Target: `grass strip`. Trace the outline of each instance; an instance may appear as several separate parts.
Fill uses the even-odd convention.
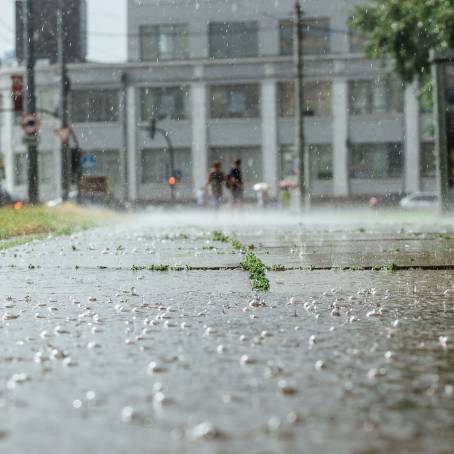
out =
[[[131,270],[134,271],[143,271],[162,272],[177,271],[175,272],[186,271],[192,271],[193,267],[189,265],[176,265],[160,264],[152,265],[132,265]]]
[[[45,238],[48,236],[45,234],[40,234],[38,235],[29,235],[17,238],[5,240],[0,241],[0,251],[24,245],[31,242],[36,240],[40,240]]]
[[[28,242],[36,238],[40,235],[43,236],[51,234],[55,236],[70,234],[77,230],[83,230],[97,226],[104,220],[109,217],[114,217],[107,210],[93,209],[86,208],[67,203],[54,208],[50,208],[42,206],[32,207],[24,207],[20,209],[16,209],[9,207],[0,208],[0,240],[11,240],[13,245],[25,244],[20,241]]]

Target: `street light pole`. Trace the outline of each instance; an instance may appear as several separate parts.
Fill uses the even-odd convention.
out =
[[[167,146],[167,150],[169,154],[170,174],[168,178],[168,183],[170,187],[171,202],[173,206],[176,201],[175,187],[176,183],[175,168],[175,162],[174,149],[168,131],[157,127],[157,119],[151,116],[149,125],[145,128],[149,133],[151,139],[154,140],[156,133],[160,133],[163,137],[166,142]]]
[[[60,107],[59,105],[60,126],[62,130],[69,128],[68,115],[68,102],[69,82],[67,74],[65,50],[65,35],[63,13],[63,0],[60,0],[59,3],[57,13],[57,26],[58,48],[58,60],[60,71]],[[61,140],[61,147],[62,171],[62,200],[68,200],[70,188],[71,170],[71,160],[69,154],[69,145],[68,140]]]
[[[300,204],[308,209],[310,208],[310,156],[308,151],[305,146],[304,121],[304,59],[303,36],[303,14],[299,0],[295,0],[294,9],[294,55],[296,71],[295,84],[295,152],[298,157],[299,167],[299,178]]]
[[[34,34],[33,19],[32,0],[24,0],[22,7],[24,38],[25,83],[25,102],[23,115],[36,115],[36,110],[35,78],[34,71],[35,64],[34,43]],[[39,186],[38,163],[38,132],[35,132],[26,134],[26,139],[28,150],[28,196],[29,202],[33,205],[39,202]]]

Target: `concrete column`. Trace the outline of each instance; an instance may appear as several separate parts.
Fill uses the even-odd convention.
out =
[[[332,87],[332,106],[333,128],[333,146],[334,196],[349,196],[349,164],[348,154],[349,152],[347,143],[348,141],[348,127],[349,123],[348,118],[348,82],[342,79],[338,80],[334,79]]]
[[[129,182],[128,194],[130,202],[135,202],[138,197],[138,186],[140,179],[138,172],[141,168],[138,164],[137,135],[137,127],[138,129],[136,110],[136,88],[133,86],[128,86],[126,99],[127,105],[127,153],[128,184]]]
[[[405,128],[404,151],[405,149],[405,167],[404,171],[405,179],[405,192],[412,192],[420,190],[420,134],[419,105],[417,96],[418,86],[416,82],[407,87],[405,91],[404,102]]]
[[[14,115],[11,111],[6,111],[2,113],[2,121],[0,124],[1,131],[0,136],[0,149],[3,153],[4,157],[5,173],[5,179],[4,184],[6,189],[11,192],[14,192],[14,167],[15,163],[14,159],[13,134]],[[3,103],[0,107],[6,109],[12,106],[6,101],[10,99],[10,92],[3,91],[0,99]]]
[[[277,196],[278,184],[278,129],[277,106],[277,96],[276,81],[271,79],[267,79],[262,82],[261,89],[261,108],[262,130],[262,156],[264,181],[270,185],[270,195],[273,197]]]
[[[61,141],[57,136],[54,140],[53,150],[54,154],[55,176],[55,197],[58,198],[62,197],[63,192],[62,183],[62,164]]]
[[[208,109],[207,88],[204,82],[196,82],[192,84],[191,99],[192,136],[192,167],[194,186],[195,191],[205,184],[206,180],[208,164],[208,147],[207,124],[207,107]]]

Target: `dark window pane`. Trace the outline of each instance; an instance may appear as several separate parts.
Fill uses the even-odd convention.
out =
[[[184,59],[188,57],[188,26],[185,24],[177,24],[173,25],[164,25],[142,26],[140,29],[141,55],[141,61],[147,61],[172,60]]]
[[[228,22],[224,23],[209,23],[210,58],[241,58],[258,56],[258,27],[257,22]]]
[[[436,173],[436,159],[435,144],[433,143],[426,142],[421,144],[421,160],[420,164],[421,174],[422,177],[435,177]]]
[[[189,87],[154,87],[152,88],[144,88],[140,90],[141,116],[141,121],[148,121],[152,116],[160,119],[168,118],[166,119],[181,120],[189,117],[189,108],[188,104],[189,100]]]
[[[332,144],[311,144],[306,146],[310,153],[311,159],[311,175],[314,180],[331,180],[333,177],[333,159]],[[288,177],[294,177],[298,172],[296,159],[293,146],[281,146],[279,156],[279,176],[280,180],[290,179]]]
[[[308,18],[303,20],[303,45],[305,54],[328,54],[330,51],[330,23],[328,18]],[[294,26],[294,21],[286,19],[279,22],[280,46],[280,55],[293,55]]]
[[[242,85],[212,86],[210,90],[211,108],[211,118],[254,118],[259,117],[259,86],[256,84],[246,84]]]
[[[110,89],[102,90],[75,90],[71,92],[70,99],[70,116],[72,121],[76,123],[89,122],[114,122],[119,120],[119,94],[118,90]]]
[[[367,178],[396,178],[402,175],[403,160],[402,151],[402,147],[400,143],[386,143],[382,144],[353,144],[351,147],[351,166],[350,173],[352,178],[362,179]]]
[[[330,81],[304,81],[304,99],[305,103],[304,107],[305,115],[310,116],[329,116],[331,113],[331,105],[332,85]],[[278,83],[279,109],[280,117],[285,118],[294,116],[295,101],[294,86],[294,81],[292,81]]]
[[[381,113],[388,113],[392,112],[399,113],[403,112],[403,86],[401,82],[396,79],[391,79],[386,78],[382,79],[355,81],[351,81],[349,85],[349,95],[350,113],[354,115]]]

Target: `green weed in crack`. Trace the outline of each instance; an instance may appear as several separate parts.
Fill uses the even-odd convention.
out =
[[[245,260],[241,263],[241,267],[246,271],[248,271],[251,282],[253,289],[259,291],[263,292],[267,292],[270,287],[270,283],[266,275],[267,270],[265,264],[250,250],[246,253]]]

